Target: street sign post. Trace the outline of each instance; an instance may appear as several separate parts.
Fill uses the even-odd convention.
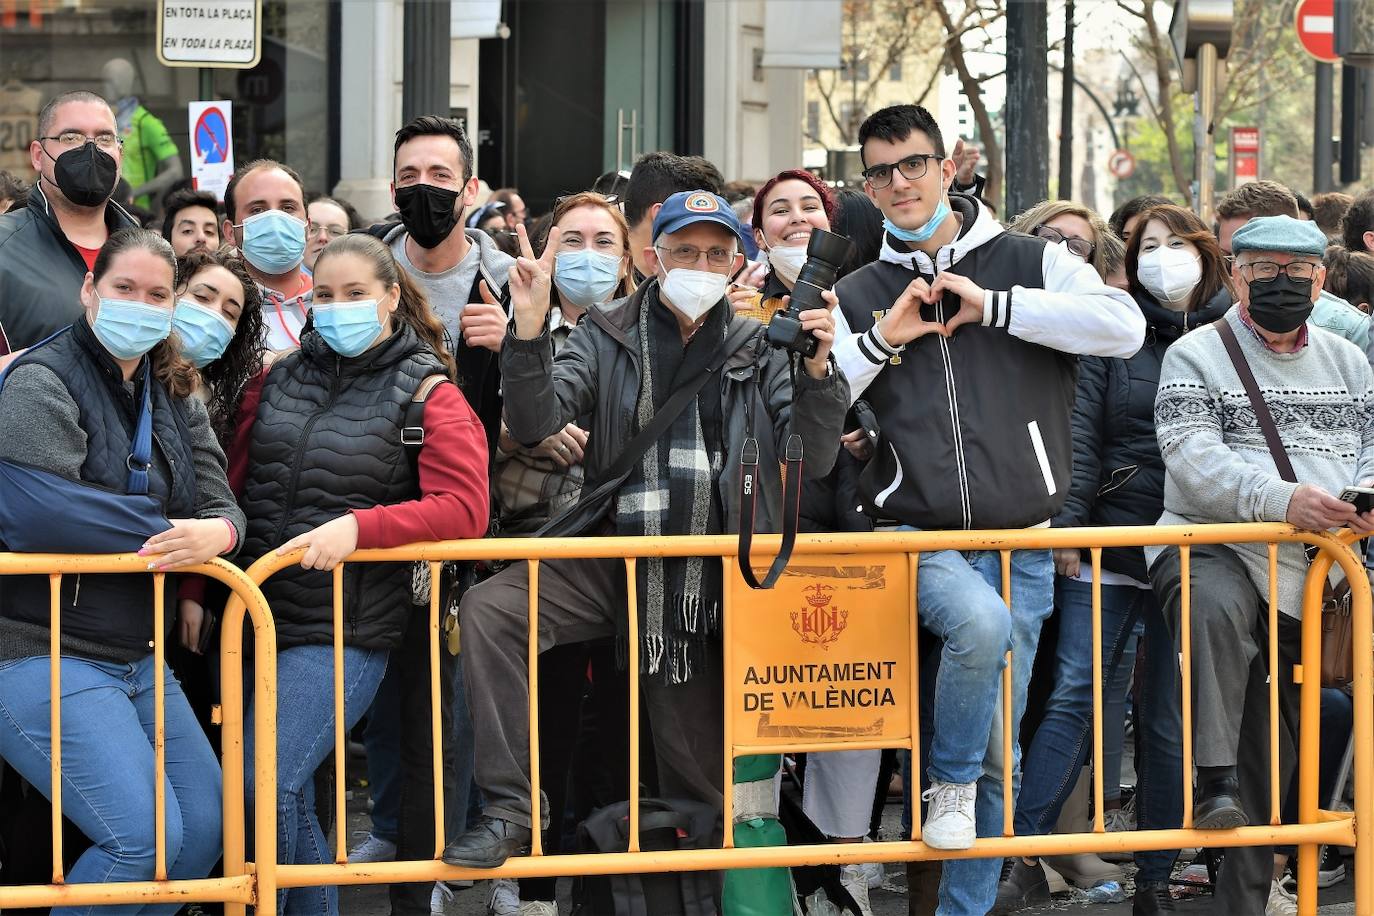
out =
[[[262,54],[262,31],[261,0],[158,0],[157,46],[159,60],[168,67],[203,67],[246,69],[257,66]]]
[[[1134,156],[1126,149],[1117,149],[1109,156],[1108,165],[1110,173],[1119,180],[1127,179],[1134,173],[1136,162]]]
[[[1259,127],[1231,127],[1229,138],[1230,156],[1229,156],[1231,184],[1233,188],[1250,181],[1258,180],[1260,176],[1260,158],[1261,136]]]
[[[1320,62],[1333,63],[1340,59],[1335,50],[1335,0],[1299,0],[1295,10],[1295,27],[1298,39],[1304,50]]]
[[[192,175],[196,188],[214,193],[218,200],[223,200],[225,188],[234,171],[232,131],[232,103],[228,101],[190,102],[188,108],[188,120],[191,138],[191,153]]]

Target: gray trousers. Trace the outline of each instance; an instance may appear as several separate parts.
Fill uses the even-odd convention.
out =
[[[527,657],[529,590],[527,563],[518,562],[467,592],[460,605],[461,638],[465,684],[475,733],[475,778],[484,795],[484,814],[530,827],[529,696]],[[718,642],[712,662],[685,684],[665,686],[645,674],[641,681],[641,696],[650,720],[662,798],[684,798],[722,807],[724,779],[722,681]],[[617,616],[626,614],[626,580],[623,560],[552,560],[541,562],[539,569],[539,650],[614,635]]]
[[[1191,549],[1192,667],[1194,745],[1197,766],[1237,766],[1241,803],[1251,825],[1268,824],[1270,817],[1270,772],[1268,654],[1268,597],[1256,589],[1236,552],[1223,545],[1195,545]],[[1215,892],[1222,913],[1264,913],[1273,873],[1273,846],[1228,848]],[[1280,612],[1278,642],[1279,657],[1278,688],[1280,785],[1287,789],[1296,765],[1299,688],[1293,681],[1293,666],[1300,662],[1301,623]],[[1157,560],[1149,572],[1162,611],[1179,644],[1182,590],[1178,549],[1170,546]]]

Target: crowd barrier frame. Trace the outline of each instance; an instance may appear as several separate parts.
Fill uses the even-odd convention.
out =
[[[241,914],[271,885],[272,871],[259,876],[245,860],[245,835],[243,729],[243,624],[246,614],[254,632],[255,740],[275,746],[276,699],[275,632],[270,611],[259,589],[242,570],[222,560],[213,559],[203,564],[169,573],[152,572],[154,641],[155,875],[151,882],[67,884],[63,866],[61,750],[61,702],[51,703],[52,879],[48,885],[0,886],[0,909],[63,906],[162,903],[222,902],[227,912]],[[165,665],[167,576],[200,575],[224,584],[236,599],[222,621],[221,656],[223,677],[221,704],[216,711],[222,726],[224,876],[216,878],[171,881],[167,876],[165,770]],[[60,638],[60,592],[64,574],[149,574],[149,559],[134,554],[100,555],[23,554],[0,552],[0,576],[48,575],[50,596],[50,696],[61,697]],[[255,809],[255,847],[276,859],[275,796],[275,760],[270,756],[258,762],[254,777],[269,792],[260,793]]]
[[[921,554],[944,550],[997,552],[1001,559],[1003,597],[1014,604],[1009,573],[1012,551],[1068,547],[1089,549],[1092,570],[1099,573],[1103,548],[1178,545],[1185,583],[1182,605],[1183,829],[1107,833],[1102,822],[1102,769],[1096,766],[1093,790],[1099,812],[1089,833],[1016,837],[1011,829],[1009,667],[1003,675],[1004,836],[978,840],[968,851],[936,851],[921,843],[919,806],[914,811],[911,837],[903,841],[733,849],[728,828],[721,848],[647,853],[638,849],[638,756],[631,752],[630,852],[544,855],[536,830],[531,852],[493,870],[459,869],[442,864],[443,830],[442,723],[432,715],[436,843],[432,860],[349,864],[343,791],[338,793],[335,862],[321,865],[276,864],[276,760],[275,633],[259,587],[275,572],[298,563],[302,552],[265,556],[244,574],[219,561],[186,571],[211,576],[234,590],[224,620],[222,648],[226,877],[199,881],[64,886],[58,869],[50,886],[0,888],[0,907],[87,903],[223,901],[232,916],[254,903],[258,914],[274,914],[278,889],[309,886],[718,869],[1182,848],[1289,844],[1299,846],[1299,913],[1315,915],[1317,854],[1322,843],[1355,847],[1355,912],[1374,915],[1374,617],[1365,569],[1349,546],[1354,535],[1309,532],[1278,524],[1219,525],[809,535],[798,538],[794,555],[905,553],[911,569],[910,610],[919,615],[915,584]],[[1267,543],[1271,570],[1276,569],[1278,544],[1299,543],[1318,548],[1305,585],[1301,665],[1296,667],[1303,721],[1298,750],[1299,823],[1279,823],[1279,788],[1271,779],[1271,822],[1219,832],[1191,829],[1192,790],[1190,549],[1193,545]],[[640,557],[719,557],[727,577],[737,576],[735,536],[668,538],[486,539],[356,551],[334,570],[336,778],[344,786],[345,755],[341,713],[343,573],[345,563],[426,562],[436,582],[442,562],[497,559],[530,563],[529,715],[538,722],[538,564],[553,559],[622,559],[630,586]],[[1355,813],[1322,810],[1317,799],[1322,583],[1333,564],[1351,581],[1352,626],[1361,635],[1353,658]],[[242,623],[246,611],[254,627],[256,689],[255,862],[244,857]],[[147,572],[144,558],[0,554],[0,574],[48,573],[56,596],[62,572]],[[1098,575],[1093,576],[1093,760],[1102,759],[1101,596]],[[640,699],[634,587],[629,588],[630,748],[638,748]],[[440,595],[433,588],[428,615],[432,710],[439,711]],[[735,694],[727,677],[723,721],[725,786],[729,786],[734,757],[758,750],[734,745],[731,731]],[[532,819],[539,821],[538,728],[530,728]],[[722,623],[726,655],[740,615],[727,591]],[[761,564],[780,547],[777,535],[756,538],[752,563]],[[163,576],[157,576],[155,617],[161,623]],[[826,743],[824,750],[860,749],[874,743]],[[1269,615],[1277,615],[1277,586],[1271,577]],[[917,678],[912,674],[911,715],[918,716]],[[732,823],[732,794],[725,791],[724,824]],[[1270,663],[1277,657],[1277,628],[1270,626]],[[1271,750],[1278,744],[1277,720],[1271,715]],[[905,746],[919,753],[919,727]],[[1277,680],[1270,679],[1270,705],[1277,703]],[[60,870],[60,836],[53,851]]]

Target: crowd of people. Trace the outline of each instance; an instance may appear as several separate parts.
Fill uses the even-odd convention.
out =
[[[756,187],[730,182],[705,158],[658,152],[573,190],[536,219],[516,189],[484,193],[463,126],[443,116],[416,117],[394,135],[393,213],[361,215],[348,201],[309,192],[289,164],[260,159],[238,168],[223,196],[175,187],[140,218],[116,194],[122,154],[115,113],[100,95],[76,90],[51,99],[40,115],[31,189],[0,174],[0,486],[125,512],[150,571],[303,552],[263,587],[277,627],[277,849],[282,863],[329,863],[334,732],[334,569],[356,550],[505,534],[664,536],[737,532],[745,442],[758,450],[757,527],[784,524],[782,463],[797,437],[804,449],[803,531],[953,530],[1267,521],[1374,532],[1374,516],[1337,497],[1347,486],[1374,484],[1373,194],[1304,197],[1271,180],[1243,184],[1218,203],[1214,227],[1163,197],[1134,198],[1105,218],[1074,200],[1048,200],[1002,224],[981,194],[977,149],[947,140],[924,108],[903,104],[872,113],[859,129],[863,193],[790,169]],[[646,731],[643,795],[722,808],[722,569],[699,558],[645,558],[629,583],[619,560],[546,560],[539,571],[539,722],[528,722],[526,564],[348,564],[343,575],[343,725],[365,746],[372,824],[350,861],[427,860],[442,838],[446,864],[492,869],[531,845],[530,727],[539,730],[542,849],[566,852],[577,823],[628,797],[628,633],[636,633]],[[1183,823],[1179,644],[1184,564],[1173,548],[1013,551],[1008,607],[998,552],[930,551],[919,555],[918,620],[929,648],[922,759],[894,762],[880,750],[810,754],[799,777],[805,820],[831,842],[863,842],[896,779],[929,847],[957,851],[1003,831],[1002,669],[1010,649],[1015,832],[1084,831],[1093,701],[1092,590],[1101,587],[1105,818],[1111,829],[1167,829]],[[60,612],[63,810],[82,836],[69,883],[150,880],[154,869],[152,578],[88,575],[63,578]],[[1304,557],[1295,544],[1278,550],[1279,671],[1268,670],[1270,561],[1263,545],[1192,547],[1194,825],[1203,831],[1269,822],[1269,677],[1279,679],[1280,773],[1291,812]],[[170,878],[204,878],[220,859],[221,783],[215,727],[219,585],[182,575],[166,628],[166,859]],[[50,797],[49,578],[16,575],[0,581],[0,799]],[[1013,912],[1049,898],[1048,869],[1087,889],[1123,878],[1118,863],[1085,855],[910,863],[910,912],[960,916]],[[1229,848],[1213,883],[1222,912],[1295,913],[1283,849]],[[813,234],[823,230],[852,241],[834,288],[795,319],[814,344],[798,356],[768,343],[762,327],[794,294]],[[1134,914],[1171,912],[1178,850],[1135,853]],[[554,879],[490,881],[485,893],[494,916],[557,913]],[[1323,800],[1338,792],[1350,698],[1334,689],[1323,694]],[[393,914],[441,913],[460,882],[392,885]],[[882,866],[844,865],[835,903],[864,916]],[[431,711],[428,608],[435,589],[444,618],[440,708]],[[279,891],[283,913],[337,914],[336,886]],[[443,723],[444,836],[434,837],[431,716]],[[1134,732],[1136,785],[1126,800],[1121,776],[1126,721]],[[9,851],[0,880],[23,883],[23,857]],[[1339,881],[1340,852],[1329,849],[1320,874]],[[31,805],[4,808],[1,840]],[[175,903],[119,911],[173,915]]]

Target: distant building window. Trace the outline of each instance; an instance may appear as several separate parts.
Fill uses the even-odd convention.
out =
[[[902,67],[900,61],[895,61],[889,66],[888,76],[888,80],[894,82],[900,82],[902,79]]]
[[[819,101],[807,101],[806,124],[806,130],[809,135],[813,137],[818,137],[820,133],[820,105]]]
[[[844,80],[868,81],[870,77],[869,64],[866,59],[860,59],[856,62],[853,55],[844,57],[842,61],[841,75]]]

